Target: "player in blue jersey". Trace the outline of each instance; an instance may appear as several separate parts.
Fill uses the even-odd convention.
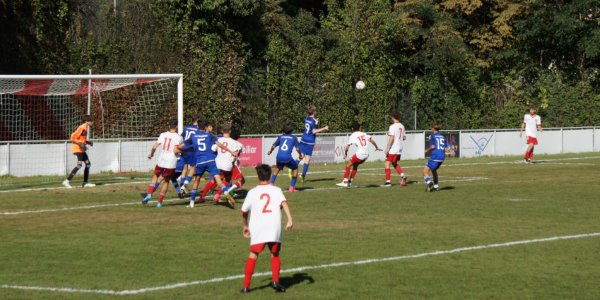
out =
[[[184,193],[186,193],[185,186],[190,183],[195,173],[195,155],[193,151],[186,151],[188,152],[183,152],[182,156],[184,161],[184,167],[182,171],[182,175],[180,181],[180,185]],[[191,137],[198,132],[198,124],[203,121],[199,117],[194,120],[193,124],[186,126],[182,133],[184,143],[190,140]]]
[[[318,128],[318,120],[316,117],[317,111],[315,105],[309,105],[307,112],[308,114],[304,121],[304,128],[302,136],[300,142],[299,146],[300,150],[304,157],[304,164],[301,179],[303,181],[308,171],[310,163],[311,158],[316,141],[316,134],[329,130],[328,126]],[[298,165],[300,163],[301,159],[300,158],[297,162]]]
[[[270,155],[276,147],[279,147],[276,159],[276,169],[272,175],[270,183],[274,184],[277,176],[284,167],[288,167],[292,172],[292,178],[288,192],[296,192],[295,187],[298,175],[298,162],[293,158],[292,153],[295,148],[299,155],[299,160],[301,160],[303,155],[302,154],[296,136],[292,135],[293,127],[290,123],[284,126],[282,135],[278,137],[267,154]]]
[[[443,163],[445,159],[445,150],[447,146],[446,138],[441,134],[439,132],[441,125],[434,123],[432,126],[432,133],[429,138],[429,146],[425,151],[426,155],[429,151],[431,154],[429,160],[424,168],[423,175],[424,173],[424,179],[427,186],[426,191],[439,190],[439,184],[438,175],[437,171]],[[430,171],[433,175],[433,182],[430,177],[430,175]]]
[[[196,163],[195,170],[195,177],[190,195],[190,202],[189,207],[194,207],[198,186],[201,178],[205,172],[209,172],[209,180],[214,180],[219,187],[224,188],[224,186],[220,176],[220,172],[216,165],[216,155],[211,149],[213,145],[231,153],[235,157],[237,157],[237,151],[231,151],[225,146],[218,142],[216,137],[211,133],[212,129],[212,125],[204,120],[199,126],[198,132],[192,136],[181,149],[181,150],[185,151],[190,149],[194,149]],[[201,197],[199,201],[201,203],[205,201],[204,197]]]

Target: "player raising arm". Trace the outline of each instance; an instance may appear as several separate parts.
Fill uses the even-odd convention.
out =
[[[221,188],[225,187],[221,179],[220,172],[216,165],[216,156],[211,147],[216,144],[217,147],[232,154],[233,157],[237,157],[237,151],[232,151],[217,141],[217,138],[211,133],[213,125],[205,121],[200,124],[198,132],[191,137],[191,139],[180,149],[183,151],[190,149],[194,149],[196,164],[195,172],[195,177],[190,195],[190,200],[189,207],[193,208],[195,203],[195,199],[200,181],[200,179],[205,172],[209,172],[209,181],[214,180],[217,186]],[[199,199],[201,203],[205,201],[204,196]]]
[[[308,114],[304,121],[304,130],[300,142],[300,151],[303,155],[304,159],[304,164],[301,179],[303,182],[308,171],[312,155],[316,141],[316,134],[329,130],[328,126],[318,128],[318,119],[316,118],[317,112],[315,105],[309,105],[307,112]],[[302,158],[301,158],[295,163],[299,164]]]
[[[230,153],[241,151],[240,144],[230,137],[231,131],[231,126],[223,126],[221,130],[222,137],[218,138],[218,142],[225,146],[229,151],[222,149],[217,149],[216,144],[212,146],[213,150],[217,151],[216,162],[217,168],[220,170],[223,183],[226,187],[232,182],[232,172],[236,158]],[[203,192],[204,198],[209,191],[217,187],[216,183],[212,182],[208,182]],[[220,202],[220,198],[224,190],[220,189],[214,195],[214,202]],[[231,207],[235,206],[235,201],[233,197],[226,197]]]
[[[187,192],[185,188],[188,183],[191,182],[192,178],[195,173],[195,156],[193,151],[182,152],[182,157],[184,161],[184,165],[181,177],[180,184],[181,188],[183,188],[183,193]],[[200,118],[196,118],[192,124],[187,126],[182,133],[182,135],[184,142],[189,141],[192,136],[197,133],[198,129],[198,125],[201,121]]]
[[[93,146],[93,142],[87,140],[90,128],[93,124],[94,120],[90,115],[85,115],[83,118],[84,123],[79,126],[76,131],[71,134],[70,139],[72,143],[71,149],[73,154],[77,157],[77,165],[73,168],[71,172],[68,176],[62,183],[66,188],[72,188],[70,181],[76,174],[85,162],[84,177],[82,187],[93,187],[96,185],[88,183],[89,171],[90,171],[91,163],[88,156],[86,152],[87,145]]]
[[[400,121],[400,113],[394,110],[390,115],[392,121],[392,125],[390,125],[388,132],[388,140],[385,152],[386,157],[385,164],[385,177],[386,181],[383,187],[391,187],[391,170],[390,165],[394,166],[397,172],[402,177],[401,186],[406,186],[407,180],[402,168],[398,163],[400,161],[404,142],[406,140],[405,129],[404,125]]]
[[[441,125],[434,123],[432,126],[432,133],[429,138],[429,145],[425,152],[426,154],[431,151],[431,155],[429,160],[424,168],[424,179],[427,186],[425,191],[439,190],[438,179],[438,175],[437,171],[443,163],[445,159],[445,151],[447,144],[445,137],[441,134],[439,132]],[[433,181],[432,183],[429,173],[431,172],[433,175]]]
[[[153,176],[151,182],[148,187],[147,196],[142,200],[142,204],[147,204],[151,199],[159,177],[163,178],[165,183],[161,188],[157,206],[157,208],[161,208],[163,200],[168,190],[169,182],[174,175],[174,173],[177,163],[176,148],[183,144],[183,139],[177,132],[177,127],[178,123],[177,120],[172,120],[169,124],[169,130],[162,133],[154,144],[148,157],[148,159],[152,159],[157,148],[162,145],[162,151],[157,164],[155,167]]]
[[[242,172],[240,167],[239,156],[242,152],[243,148],[243,144],[242,144],[237,140],[240,138],[240,134],[239,129],[234,129],[231,134],[231,138],[237,143],[237,149],[239,149],[238,157],[235,161],[232,169],[231,180],[232,185],[225,194],[229,202],[235,202],[234,197],[235,191],[243,186],[245,182],[245,179]]]
[[[368,147],[368,142],[374,145],[376,151],[383,151],[378,146],[373,138],[360,130],[360,124],[357,122],[353,122],[352,127],[352,133],[346,146],[343,159],[346,160],[348,152],[351,145],[355,145],[357,149],[356,153],[352,157],[345,167],[344,178],[342,182],[337,184],[337,186],[344,187],[350,187],[353,179],[355,178],[359,165],[363,163],[367,160],[369,156]],[[352,167],[352,172],[350,176],[350,167]]]
[[[526,114],[523,121],[521,125],[519,136],[522,137],[524,128],[527,137],[527,141],[528,147],[526,151],[524,159],[526,163],[531,163],[533,157],[534,147],[538,144],[537,135],[537,131],[543,132],[541,124],[541,116],[537,115],[537,111],[536,107],[532,105],[529,109],[529,114]]]
[[[277,176],[286,166],[292,171],[292,178],[288,192],[296,192],[295,187],[298,175],[298,166],[297,161],[293,160],[292,153],[295,148],[299,154],[299,159],[302,160],[302,153],[298,146],[298,142],[296,137],[292,135],[293,127],[291,124],[286,124],[282,130],[283,134],[277,138],[267,155],[271,155],[275,148],[279,147],[276,159],[276,169],[271,179],[271,184],[275,184]]]
[[[243,219],[243,236],[250,239],[250,252],[245,267],[243,288],[241,290],[242,294],[250,292],[250,284],[258,256],[267,245],[271,253],[271,264],[272,278],[271,287],[278,292],[285,292],[285,288],[279,283],[281,263],[279,255],[281,248],[281,209],[286,214],[287,222],[285,229],[290,230],[293,226],[293,220],[284,195],[281,189],[269,184],[269,179],[271,175],[271,170],[270,166],[264,164],[256,167],[256,171],[260,184],[249,191],[246,197],[241,210]]]

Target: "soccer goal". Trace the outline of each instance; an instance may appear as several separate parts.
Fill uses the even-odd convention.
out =
[[[114,171],[118,172],[139,171],[147,167],[147,162],[140,165],[130,161],[123,162],[123,150],[130,154],[131,150],[121,146],[125,143],[131,143],[137,140],[151,140],[164,131],[169,120],[177,119],[179,130],[183,130],[183,74],[128,74],[126,75],[0,75],[0,177],[19,176],[50,175],[62,176],[71,166],[72,160],[68,141],[72,132],[81,124],[84,115],[93,115],[94,123],[89,135],[95,143],[91,158],[93,166],[91,172]],[[139,149],[144,157],[148,149]],[[114,143],[118,143],[119,148],[115,149]]]

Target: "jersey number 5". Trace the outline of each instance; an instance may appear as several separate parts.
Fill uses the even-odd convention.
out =
[[[263,208],[262,213],[270,213],[273,211],[269,209],[268,210],[268,206],[270,202],[270,195],[265,193],[260,196],[260,200],[266,200],[266,202]]]

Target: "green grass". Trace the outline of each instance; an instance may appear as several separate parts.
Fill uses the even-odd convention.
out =
[[[600,154],[590,153],[580,155],[536,156],[542,163],[527,165],[515,163],[515,157],[450,160],[440,169],[442,192],[425,193],[422,182],[422,161],[403,162],[412,184],[407,187],[378,188],[383,181],[382,162],[368,163],[361,167],[352,189],[331,189],[341,180],[343,165],[313,166],[308,182],[298,185],[302,192],[287,195],[295,223],[295,229],[283,234],[282,269],[414,254],[472,246],[574,234],[600,232],[600,189]],[[10,212],[66,208],[100,204],[133,203],[129,205],[14,215],[0,214],[0,284],[118,290],[135,289],[242,274],[249,242],[241,236],[241,218],[238,211],[210,204],[189,210],[177,199],[161,209],[136,204],[146,187],[146,182],[115,185],[102,185],[92,189],[53,189],[25,192],[0,193],[0,212]],[[260,287],[243,297],[249,299],[280,298],[292,299],[417,298],[462,299],[467,298],[511,298],[600,299],[600,237],[593,237],[531,244],[369,264],[317,269],[282,275],[282,282],[290,287],[285,295],[276,294],[269,288],[263,288],[270,279],[266,276],[253,278],[253,287]],[[238,297],[242,279],[125,296],[21,290],[0,288],[0,299],[229,299]],[[91,180],[101,183],[140,181],[140,178],[114,180],[108,174]],[[264,252],[257,265],[257,272],[270,271],[268,255]],[[289,181],[283,172],[277,184],[286,188]],[[256,185],[256,178],[249,178],[247,188]],[[61,181],[46,186],[59,187]]]

